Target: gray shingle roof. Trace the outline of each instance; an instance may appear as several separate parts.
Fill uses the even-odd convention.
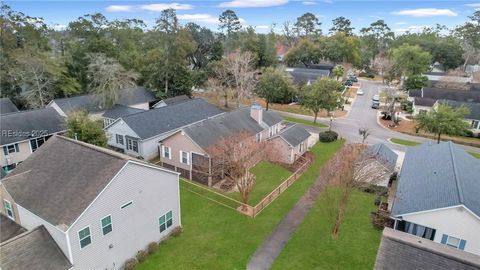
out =
[[[51,108],[44,108],[35,110],[23,111],[6,114],[0,116],[1,128],[1,136],[0,145],[9,144],[28,139],[43,136],[44,133],[49,134],[60,132],[66,130],[66,126],[65,119],[59,115],[55,109]],[[11,132],[11,134],[7,133]]]
[[[38,269],[61,270],[66,270],[71,268],[71,264],[43,225],[32,230],[24,233],[18,236],[0,244],[0,254],[2,259],[0,262],[1,270],[27,270]]]
[[[145,110],[130,107],[118,104],[116,104],[110,109],[109,109],[102,114],[103,117],[113,119],[118,119],[118,118],[133,114],[135,113],[144,112]]]
[[[281,122],[282,122],[282,119],[278,114],[271,111],[266,111],[264,110],[263,112],[262,121],[269,126],[269,127]]]
[[[397,162],[398,155],[385,145],[381,143],[379,143],[369,147],[366,149],[367,153],[371,155],[377,159],[379,161],[387,168],[391,170],[394,170]]]
[[[205,150],[210,146],[215,144],[219,140],[239,133],[240,132],[246,132],[253,135],[259,133],[265,129],[250,116],[250,107],[243,107],[231,112],[226,113],[200,122],[184,128],[185,133],[201,147]]]
[[[129,160],[125,157],[112,151],[55,135],[46,142],[43,146],[33,153],[6,177],[2,181],[3,185],[17,203],[55,226],[64,224],[70,226],[110,181],[113,177]]]
[[[310,133],[302,127],[298,125],[293,125],[284,129],[278,136],[285,140],[290,146],[295,147],[299,145],[300,143],[304,141],[310,137]]]
[[[157,108],[151,110],[122,117],[123,121],[142,139],[146,139],[168,132],[173,131],[184,126],[188,125],[219,114],[224,112],[202,99],[192,99],[192,100],[174,105]]]
[[[89,95],[85,95],[66,98],[56,99],[53,101],[66,113],[74,111],[85,110],[91,113],[98,112],[105,110],[105,108],[102,108],[99,104],[99,99],[95,95],[91,94]],[[156,99],[155,95],[150,91],[144,87],[138,87],[125,89],[121,91],[119,99],[117,103],[123,105],[127,106],[142,103],[155,101]]]
[[[17,112],[18,110],[18,109],[12,102],[9,98],[1,98],[0,101],[0,114],[10,113],[13,112]]]
[[[421,106],[431,107],[435,104],[437,100],[436,99],[426,98],[419,97],[415,97],[414,101],[414,105]]]
[[[0,243],[1,243],[22,233],[26,231],[27,230],[20,225],[3,214],[0,214]]]
[[[393,230],[389,228],[385,228],[378,252],[374,269],[379,270],[400,270],[409,269],[462,270],[480,270],[480,256],[452,248],[412,235],[398,231]]]
[[[292,77],[295,84],[303,83],[307,83],[309,81],[312,83],[316,81],[318,79],[322,77],[328,77],[330,74],[330,70],[309,68],[299,68],[296,67],[292,68],[288,68],[287,70],[288,72]]]
[[[469,113],[465,118],[470,119],[475,119],[479,120],[480,118],[480,103],[465,102],[461,102],[449,100],[440,100],[439,103],[444,104],[446,104],[454,108],[457,108],[461,106],[465,106],[465,107],[469,108],[470,112]]]
[[[392,209],[393,216],[400,216],[404,214],[435,209],[459,205],[463,205],[469,209],[478,216],[480,216],[480,180],[480,161],[461,149],[451,142],[445,142],[438,144],[425,143],[421,145],[409,148],[406,153],[398,182],[397,192],[395,198]]]
[[[173,105],[187,101],[191,100],[191,98],[186,95],[181,95],[179,96],[173,97],[162,100],[166,105]]]
[[[465,90],[449,89],[441,88],[425,87],[421,90],[409,90],[409,97],[419,97],[428,98],[436,100],[446,99],[450,100],[468,102],[480,102],[480,91],[471,91]]]

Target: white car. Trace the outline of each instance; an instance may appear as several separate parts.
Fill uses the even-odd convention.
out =
[[[361,88],[357,90],[357,95],[364,95],[364,92]]]
[[[380,100],[380,96],[378,95],[374,95],[372,99],[372,101],[377,102],[381,101]]]

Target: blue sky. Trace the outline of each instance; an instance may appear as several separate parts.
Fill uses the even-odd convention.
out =
[[[356,31],[379,19],[383,19],[397,33],[401,33],[407,30],[416,31],[420,28],[438,23],[451,27],[464,23],[475,10],[480,10],[480,1],[416,1],[412,0],[396,1],[388,0],[380,1],[308,0],[304,1],[280,0],[184,1],[91,1],[4,1],[16,11],[21,11],[31,16],[39,16],[44,18],[46,22],[61,28],[81,15],[102,12],[109,20],[131,18],[143,19],[150,27],[162,10],[169,7],[175,8],[182,24],[191,21],[213,29],[217,29],[218,15],[228,8],[234,10],[241,19],[243,24],[254,26],[260,32],[267,32],[273,23],[277,23],[276,31],[280,31],[281,24],[285,21],[295,22],[296,18],[307,11],[319,16],[325,34],[331,26],[331,22],[335,17],[342,16],[349,18],[356,29]]]

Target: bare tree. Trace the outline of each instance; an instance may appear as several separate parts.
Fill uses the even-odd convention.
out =
[[[359,128],[359,133],[362,137],[362,144],[365,144],[365,142],[368,137],[371,133],[369,129],[367,128],[361,128],[363,127]]]
[[[224,107],[227,108],[229,107],[228,103],[229,95],[231,94],[233,85],[234,83],[234,79],[228,68],[228,61],[222,60],[216,65],[214,69],[213,76],[208,79],[208,86],[210,90],[214,92],[217,96],[221,96],[224,100]]]
[[[386,110],[388,114],[391,118],[391,126],[395,126],[397,122],[396,115],[396,105],[397,93],[397,89],[392,87],[386,87],[383,92],[385,93],[385,102]]]
[[[233,83],[235,87],[235,95],[237,102],[237,107],[241,106],[240,105],[240,100],[243,98],[251,98],[256,85],[255,71],[253,58],[251,52],[243,52],[245,53],[240,53],[229,56],[226,67],[229,72],[233,77]]]
[[[286,42],[288,47],[291,48],[295,43],[295,37],[296,33],[294,24],[293,23],[289,21],[285,21],[283,24],[283,33],[285,37]]]

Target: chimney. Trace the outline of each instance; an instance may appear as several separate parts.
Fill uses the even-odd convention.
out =
[[[262,123],[263,119],[263,109],[261,106],[254,102],[251,106],[250,112],[250,116],[256,121],[260,124]]]

